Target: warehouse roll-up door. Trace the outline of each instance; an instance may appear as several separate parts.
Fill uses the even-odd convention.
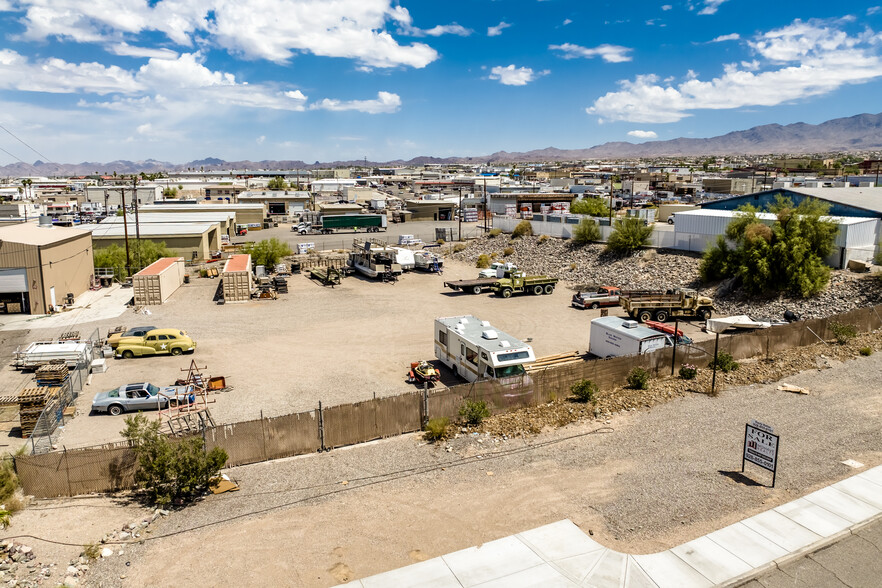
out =
[[[17,293],[28,291],[27,278],[27,271],[24,267],[17,269],[0,269],[0,293]]]

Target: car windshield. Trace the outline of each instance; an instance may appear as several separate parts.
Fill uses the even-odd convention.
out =
[[[159,391],[159,387],[156,386],[152,384],[147,384],[147,389],[148,393],[152,396],[156,396],[157,395]]]
[[[113,398],[119,397],[119,391],[118,389],[114,389],[112,390],[107,392],[106,395]]]
[[[497,378],[513,376],[521,375],[525,373],[523,365],[513,365],[499,368],[495,368],[495,375]]]

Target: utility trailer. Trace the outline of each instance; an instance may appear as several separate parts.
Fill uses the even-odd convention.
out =
[[[665,322],[671,317],[678,317],[697,318],[704,321],[710,318],[714,309],[713,300],[705,296],[700,296],[694,289],[680,289],[664,291],[629,291],[623,294],[618,301],[620,305],[632,319],[642,322],[653,320],[660,322]]]
[[[342,215],[323,215],[314,223],[307,221],[302,222],[292,227],[293,230],[301,234],[314,233],[328,234],[336,232],[350,230],[356,232],[363,228],[368,232],[378,232],[387,228],[387,216],[383,214],[344,214]]]
[[[457,291],[467,292],[473,294],[479,294],[486,290],[490,289],[498,280],[500,278],[479,278],[475,279],[450,281],[445,281],[443,285]]]
[[[73,369],[79,365],[91,363],[92,342],[76,341],[66,341],[62,342],[50,341],[42,341],[40,342],[32,342],[23,349],[19,348],[14,353],[14,367],[21,370],[32,370],[51,363],[63,363]]]

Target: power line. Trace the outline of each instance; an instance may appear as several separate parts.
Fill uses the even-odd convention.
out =
[[[47,157],[32,147],[27,143],[11,132],[11,131],[1,124],[0,125],[0,129],[2,129],[25,146],[38,155],[44,160],[48,163],[53,163],[52,160]]]

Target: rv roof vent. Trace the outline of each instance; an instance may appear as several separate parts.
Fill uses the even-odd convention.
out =
[[[622,326],[629,329],[638,327],[638,322],[634,320],[625,320],[627,321],[623,321]]]
[[[464,325],[469,323],[469,319],[466,317],[462,317],[461,319],[460,317],[459,323]]]
[[[489,327],[491,326],[489,322],[489,321],[484,320],[486,321],[481,321],[481,325],[484,327]]]
[[[511,345],[508,341],[504,340],[503,340],[501,341],[500,342],[500,347],[503,348],[507,348],[511,346]]]
[[[496,331],[491,329],[487,329],[489,330],[484,330],[482,333],[482,338],[490,340],[498,339],[498,335]],[[484,325],[487,326],[489,325]]]

